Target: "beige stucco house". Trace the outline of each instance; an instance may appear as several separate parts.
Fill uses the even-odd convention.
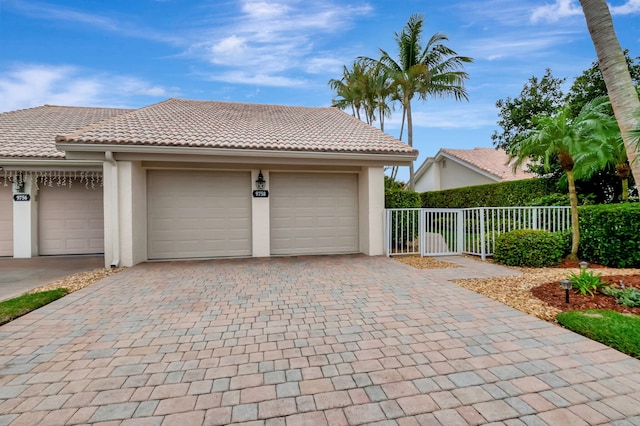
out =
[[[48,106],[0,114],[0,211],[0,255],[22,257],[50,254],[104,253],[106,265],[132,265],[148,260],[350,253],[383,254],[384,165],[408,165],[418,153],[397,140],[336,109],[171,99],[137,110],[56,107]]]
[[[519,180],[532,178],[536,175],[525,171],[523,167],[519,167],[514,171],[509,157],[505,151],[492,148],[452,149],[443,148],[433,157],[428,157],[421,165],[415,173],[415,188],[416,192],[436,191],[513,180]]]

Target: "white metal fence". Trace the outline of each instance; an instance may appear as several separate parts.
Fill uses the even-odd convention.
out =
[[[488,207],[461,209],[387,209],[385,213],[385,224],[386,252],[388,256],[407,254],[417,254],[430,256],[458,254],[468,254],[477,255],[483,258],[493,255],[497,236],[504,232],[520,229],[539,229],[554,232],[567,229],[571,226],[570,207],[536,206],[538,207]]]

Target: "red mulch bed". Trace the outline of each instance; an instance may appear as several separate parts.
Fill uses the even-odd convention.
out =
[[[544,284],[536,287],[531,290],[532,294],[539,299],[563,311],[575,310],[598,309],[612,310],[622,313],[640,315],[640,307],[632,308],[625,307],[617,303],[614,297],[608,296],[598,293],[593,296],[579,294],[574,290],[569,290],[570,300],[569,304],[565,303],[565,291],[560,287],[560,283],[557,281]],[[618,289],[620,281],[627,287],[634,287],[640,290],[640,275],[614,275],[610,276],[602,277],[602,281]],[[565,260],[557,267],[566,268],[579,269],[578,261]],[[604,267],[594,264],[590,264],[588,269],[598,269]]]

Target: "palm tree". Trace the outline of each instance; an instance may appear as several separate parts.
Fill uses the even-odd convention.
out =
[[[628,162],[625,148],[616,119],[611,114],[609,97],[603,96],[593,100],[594,113],[599,115],[598,119],[601,130],[593,134],[591,139],[579,145],[575,158],[576,162],[575,177],[579,179],[589,179],[598,172],[610,166],[615,167],[616,175],[621,181],[622,190],[621,195],[622,201],[628,201],[628,180],[631,174],[630,166]]]
[[[398,48],[398,56],[396,61],[388,53],[381,48],[381,57],[378,62],[387,75],[391,78],[396,89],[403,107],[403,113],[406,114],[408,142],[409,146],[413,146],[413,134],[411,102],[416,94],[421,100],[426,100],[429,96],[444,97],[452,96],[457,100],[463,99],[468,100],[468,95],[463,82],[470,77],[462,70],[465,63],[474,61],[468,57],[460,56],[444,44],[449,39],[444,35],[436,32],[422,47],[422,34],[424,19],[421,14],[413,14],[400,33],[396,33],[395,37]],[[413,190],[414,180],[414,168],[412,163],[410,167],[409,186]],[[375,61],[368,58],[363,59],[370,61]]]
[[[615,116],[619,126],[629,162],[634,176],[638,179],[640,175],[640,164],[636,161],[637,151],[637,141],[630,132],[640,127],[640,117],[636,114],[640,109],[640,101],[636,90],[633,84],[625,57],[616,35],[611,16],[606,0],[580,0],[587,24],[597,55],[599,63],[611,102]]]
[[[363,100],[363,96],[361,84],[361,77],[364,72],[363,68],[360,62],[355,60],[350,70],[347,66],[343,66],[343,75],[341,79],[331,79],[328,84],[336,93],[332,103],[333,106],[343,110],[350,108],[354,117],[360,118],[360,111],[362,107]]]
[[[569,105],[564,105],[556,115],[541,115],[534,117],[533,121],[535,128],[526,133],[524,137],[511,146],[508,153],[512,160],[516,160],[513,164],[514,169],[531,159],[541,161],[548,171],[553,158],[557,156],[559,162],[567,177],[569,197],[571,209],[572,243],[570,258],[577,259],[580,235],[578,217],[578,202],[575,183],[575,156],[580,150],[580,146],[585,143],[590,144],[603,139],[608,131],[603,125],[602,118],[603,113],[602,100],[599,98],[586,104],[575,119]]]

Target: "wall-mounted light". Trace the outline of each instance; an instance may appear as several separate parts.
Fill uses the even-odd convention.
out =
[[[258,190],[262,190],[265,188],[266,182],[262,173],[260,169],[257,180],[255,182],[257,191]]]
[[[13,182],[13,192],[16,193],[24,193],[25,186],[25,182],[24,181],[20,179]]]

